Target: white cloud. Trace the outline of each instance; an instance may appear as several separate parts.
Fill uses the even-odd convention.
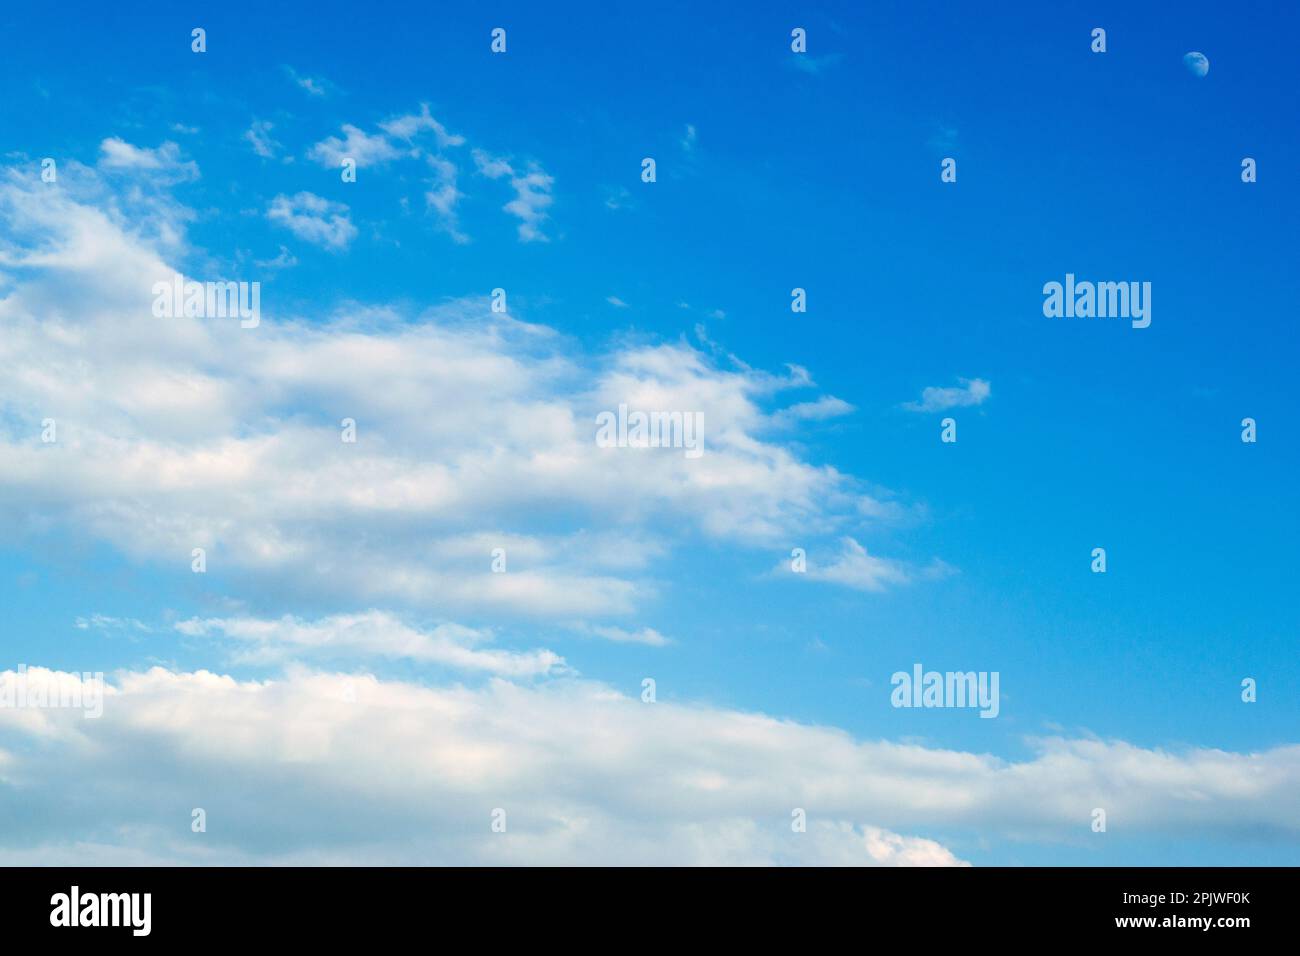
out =
[[[308,152],[308,157],[328,166],[338,167],[346,157],[354,160],[358,167],[376,166],[403,159],[424,159],[432,174],[424,197],[426,208],[437,215],[440,227],[457,243],[467,243],[470,239],[460,228],[457,207],[464,194],[457,186],[458,166],[441,151],[462,145],[465,141],[463,136],[449,132],[445,126],[432,116],[428,104],[421,104],[419,113],[398,116],[378,124],[382,133],[369,134],[355,126],[346,123],[342,128],[346,138],[330,137],[314,145]],[[437,150],[431,151],[420,143],[425,133],[431,133]]]
[[[425,631],[408,625],[392,615],[376,609],[364,613],[335,615],[315,621],[307,621],[288,615],[272,620],[248,618],[192,619],[175,624],[176,631],[191,637],[224,637],[241,645],[232,660],[243,663],[267,663],[293,659],[396,658],[443,665],[465,671],[479,671],[507,677],[532,677],[565,670],[563,658],[546,649],[521,653],[476,647],[492,638],[491,633],[445,622]]]
[[[427,131],[433,132],[439,148],[456,147],[464,144],[465,138],[461,135],[449,133],[445,126],[431,116],[428,104],[421,104],[420,114],[410,114],[397,117],[379,124],[381,129],[393,137],[409,141],[413,140],[421,133]]]
[[[351,222],[347,205],[329,200],[304,190],[291,197],[279,195],[273,199],[266,214],[269,220],[287,228],[299,238],[332,251],[344,250],[357,234],[357,230]]]
[[[204,547],[254,613],[292,597],[326,613],[373,605],[458,617],[483,613],[604,622],[646,609],[662,590],[654,566],[696,535],[742,547],[767,548],[856,528],[875,506],[858,481],[762,436],[772,429],[762,405],[781,391],[811,384],[802,369],[774,376],[680,344],[631,344],[589,355],[553,330],[490,312],[487,300],[454,301],[422,313],[353,308],[297,321],[264,298],[262,324],[254,331],[218,319],[157,319],[150,314],[151,287],[177,270],[168,241],[146,242],[131,222],[16,175],[0,185],[0,268],[19,270],[0,308],[0,379],[6,382],[0,426],[0,520],[15,541],[57,529],[75,540],[108,544],[138,563],[188,569],[191,548]],[[691,461],[675,449],[597,448],[595,416],[624,402],[635,408],[702,411],[705,454]],[[282,220],[324,240],[352,225],[330,225],[333,205],[315,196],[305,205],[281,199]],[[57,445],[39,443],[39,422],[49,416],[60,421]],[[499,545],[509,553],[509,573],[492,574],[489,554]],[[338,440],[343,417],[358,421],[357,443]],[[561,525],[530,517],[558,510],[571,518]],[[429,415],[429,408],[456,409],[456,415]],[[580,529],[618,528],[602,537]]]
[[[131,631],[145,633],[149,632],[153,629],[137,619],[131,618],[118,618],[97,613],[87,617],[78,616],[73,623],[77,629],[84,630],[93,629],[103,631]]]
[[[510,184],[515,191],[515,198],[504,205],[503,210],[519,219],[518,235],[521,242],[550,241],[542,231],[542,224],[549,218],[546,211],[553,203],[551,191],[555,180],[534,163],[530,163],[526,171],[517,172],[507,159],[492,156],[481,149],[475,149],[472,154],[479,172],[490,179],[509,178]]]
[[[356,126],[349,124],[342,125],[343,139],[331,136],[311,147],[307,156],[326,166],[338,167],[345,158],[353,159],[358,167],[382,165],[397,159],[417,159],[423,156],[432,156],[421,147],[418,141],[422,133],[431,132],[439,150],[462,145],[465,137],[450,132],[430,114],[428,104],[422,104],[420,113],[399,116],[378,124],[382,133],[370,134]]]
[[[905,403],[903,407],[911,411],[922,412],[935,412],[957,407],[978,406],[991,396],[990,382],[982,379],[969,379],[959,378],[960,387],[928,387],[923,390],[920,402]]]
[[[325,166],[338,167],[346,157],[353,159],[358,167],[382,165],[397,160],[424,159],[433,173],[425,197],[426,207],[437,215],[441,228],[458,243],[469,242],[469,237],[460,229],[457,207],[464,194],[458,186],[458,167],[446,153],[466,143],[465,136],[452,133],[430,113],[427,102],[418,112],[394,117],[378,124],[381,133],[371,134],[349,123],[342,127],[344,139],[332,135],[311,147],[307,156]],[[472,153],[478,172],[488,179],[508,178],[515,195],[502,209],[519,220],[518,235],[523,242],[550,241],[543,228],[553,201],[552,190],[555,181],[535,161],[519,171],[507,159],[496,157],[477,147]],[[432,150],[426,134],[432,134]]]
[[[754,864],[950,865],[961,862],[953,849],[923,835],[938,830],[971,847],[996,841],[1082,841],[1093,807],[1104,806],[1129,838],[1300,839],[1300,746],[1238,754],[1205,748],[1171,752],[1116,741],[1052,739],[1030,741],[1031,755],[1013,762],[975,753],[858,739],[840,730],[728,709],[661,701],[653,705],[599,683],[569,678],[522,686],[495,679],[480,688],[420,686],[358,674],[297,673],[254,683],[203,671],[182,674],[159,669],[117,675],[105,690],[102,718],[87,721],[78,710],[0,709],[0,813],[23,811],[24,827],[0,837],[0,862],[19,862],[36,845],[49,863],[90,844],[104,860],[148,858],[182,862],[336,862]],[[197,842],[189,831],[189,806],[206,808],[210,830]],[[496,807],[507,809],[507,834],[489,834],[490,813]],[[806,810],[808,833],[793,833],[790,824],[792,808]]]
[[[772,416],[773,424],[779,427],[791,427],[803,422],[825,420],[850,414],[854,411],[854,406],[834,396],[823,396],[814,401],[799,403],[780,410]]]
[[[353,160],[358,168],[381,165],[402,157],[412,157],[419,154],[409,148],[400,148],[384,136],[367,134],[359,128],[350,124],[343,124],[344,139],[332,136],[312,146],[308,152],[307,156],[325,166],[339,168],[345,158]]]
[[[580,625],[577,629],[583,633],[591,634],[612,642],[639,644],[656,647],[663,647],[671,643],[668,638],[653,628],[645,627],[638,630],[630,630],[611,626],[589,625]]]
[[[850,536],[842,539],[840,553],[830,561],[822,562],[816,553],[807,554],[807,568],[804,574],[808,579],[829,582],[860,590],[875,592],[885,591],[888,587],[909,583],[914,576],[903,563],[869,554],[866,549]],[[789,570],[784,561],[779,567],[783,572]]]
[[[98,165],[101,169],[115,171],[127,170],[160,173],[160,181],[166,184],[200,178],[197,163],[180,159],[180,147],[174,142],[165,142],[155,149],[138,147],[116,137],[104,139],[100,145],[101,157]]]
[[[609,304],[617,308],[627,308],[628,304],[617,296],[608,296],[605,301]]]

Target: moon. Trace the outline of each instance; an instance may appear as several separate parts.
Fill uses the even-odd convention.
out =
[[[1207,76],[1209,68],[1209,62],[1207,57],[1202,53],[1193,51],[1185,54],[1183,61],[1185,65],[1191,73],[1199,78]]]

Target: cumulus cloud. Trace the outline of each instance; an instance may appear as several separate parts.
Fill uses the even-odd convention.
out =
[[[312,146],[308,152],[307,156],[325,166],[338,168],[346,158],[352,160],[358,168],[381,165],[400,157],[417,155],[413,150],[400,148],[385,136],[368,134],[359,128],[345,123],[342,127],[343,137],[331,136]]]
[[[288,229],[298,238],[332,251],[344,250],[357,234],[357,229],[351,222],[348,205],[329,200],[304,190],[291,197],[282,194],[275,197],[269,205],[267,219]]]
[[[980,378],[972,379],[959,378],[960,387],[928,387],[923,390],[920,401],[905,403],[903,407],[911,411],[922,412],[930,412],[941,411],[957,407],[978,406],[991,396],[991,387],[989,382]]]
[[[14,171],[0,179],[0,382],[0,520],[11,546],[53,535],[74,545],[106,543],[127,560],[187,572],[194,546],[250,606],[306,599],[399,610],[345,610],[309,617],[237,610],[173,625],[185,641],[210,642],[233,662],[283,665],[272,680],[159,668],[114,675],[96,720],[73,708],[0,707],[0,816],[22,822],[0,833],[0,862],[590,863],[956,865],[982,840],[1073,840],[1099,805],[1131,835],[1300,838],[1300,746],[1243,754],[1201,748],[1174,752],[1103,740],[1037,739],[1022,760],[859,738],[841,730],[704,704],[640,701],[637,691],[579,678],[552,650],[501,648],[490,629],[446,622],[446,609],[550,617],[594,638],[663,647],[669,640],[651,626],[603,619],[642,611],[656,592],[650,570],[691,535],[745,549],[839,534],[839,552],[810,548],[809,577],[872,591],[916,579],[914,568],[869,554],[847,531],[881,507],[857,481],[771,438],[774,429],[845,412],[832,396],[767,411],[786,391],[814,387],[804,368],[768,374],[710,347],[637,341],[589,354],[551,329],[491,312],[486,301],[458,300],[424,312],[352,307],[302,319],[274,310],[255,331],[219,320],[151,316],[151,288],[184,261],[186,211],[156,188],[177,172],[112,190],[110,177],[184,163],[176,152],[113,148],[63,186]],[[707,453],[692,461],[672,449],[596,448],[595,413],[628,406],[703,413]],[[299,215],[330,225],[338,204],[302,193],[285,201],[284,226]],[[76,626],[124,635],[151,632],[136,619],[89,615]],[[83,677],[33,667],[21,676],[69,688]],[[195,841],[188,808],[206,808],[209,831]],[[510,573],[492,574],[488,557],[499,547],[509,556]],[[60,421],[58,443],[38,441],[43,418]],[[510,814],[507,834],[488,831],[496,807]],[[404,679],[379,678],[364,668],[383,660]],[[341,418],[357,421],[358,441],[339,441]],[[509,162],[484,157],[497,178],[516,175]],[[807,833],[791,831],[792,809],[807,811]],[[456,683],[433,683],[435,669],[452,670]],[[20,675],[0,672],[0,698]]]
[[[809,387],[805,371],[774,375],[704,353],[686,343],[629,345],[588,355],[551,329],[491,312],[487,300],[454,301],[422,313],[350,309],[300,322],[264,303],[262,325],[253,331],[220,320],[152,317],[150,289],[177,271],[168,242],[146,240],[94,204],[16,177],[0,186],[0,264],[24,270],[1,304],[0,375],[6,383],[0,427],[0,515],[15,540],[51,530],[116,547],[135,561],[188,569],[191,549],[201,547],[255,608],[292,595],[343,610],[392,605],[450,615],[485,613],[593,620],[643,612],[659,591],[644,569],[695,535],[756,549],[854,526],[874,502],[856,480],[762,436],[772,425],[764,406],[784,389]],[[596,447],[596,414],[619,407],[701,411],[707,451],[692,461],[675,449]],[[308,193],[275,203],[277,221],[332,248],[356,233],[342,207]],[[57,445],[39,442],[39,422],[49,416],[61,422]],[[509,574],[492,574],[489,555],[499,546],[509,554]],[[358,441],[339,441],[343,417],[357,421]],[[531,517],[558,509],[573,518],[566,526]],[[429,415],[428,408],[456,408],[456,415]],[[602,537],[580,529],[618,528]]]
[[[1300,836],[1300,746],[1243,754],[1207,749],[1156,751],[1117,741],[1052,739],[1031,741],[1032,754],[1016,762],[973,753],[858,739],[840,730],[721,708],[641,700],[602,684],[570,678],[523,686],[494,678],[481,688],[431,687],[355,674],[298,672],[269,681],[244,681],[207,672],[155,670],[118,674],[104,690],[103,717],[87,721],[78,710],[0,709],[0,810],[25,822],[0,838],[0,862],[16,862],[38,847],[49,862],[84,845],[111,846],[117,860],[137,853],[176,862],[343,862],[954,865],[960,854],[927,834],[939,829],[961,840],[1076,840],[1099,805],[1132,836],[1228,836],[1247,832],[1291,841]],[[189,831],[191,806],[206,809],[209,829],[200,842]],[[507,811],[507,833],[493,835],[488,828],[495,807]],[[791,831],[795,807],[807,814],[807,833]]]

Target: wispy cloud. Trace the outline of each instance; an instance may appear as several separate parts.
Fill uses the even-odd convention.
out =
[[[426,208],[437,217],[440,228],[461,245],[471,240],[461,227],[458,209],[465,196],[454,151],[466,143],[466,136],[452,132],[432,115],[428,103],[422,103],[418,112],[395,116],[378,124],[378,132],[371,133],[351,124],[342,125],[342,137],[331,136],[311,146],[307,157],[326,166],[340,166],[345,159],[353,159],[358,167],[383,165],[403,160],[423,160],[431,173],[424,197]],[[478,172],[487,179],[508,179],[516,194],[502,209],[519,220],[518,235],[523,242],[550,241],[543,229],[553,197],[551,192],[554,180],[535,161],[518,170],[508,158],[495,156],[477,147],[471,152]]]
[[[832,69],[840,64],[843,58],[842,54],[838,52],[825,53],[827,54],[815,55],[810,53],[794,54],[786,59],[795,69],[811,75],[820,75]]]
[[[250,144],[257,155],[264,158],[273,158],[280,145],[270,135],[274,125],[267,121],[254,120],[249,128],[244,134],[244,139]]]
[[[440,156],[428,156],[428,162],[433,174],[428,190],[425,194],[426,207],[435,212],[443,229],[458,243],[468,243],[469,237],[460,230],[457,206],[464,194],[457,187],[458,169],[454,163]]]
[[[628,210],[636,208],[636,204],[630,191],[626,187],[620,186],[618,187],[607,187],[603,189],[604,198],[603,205],[611,211]]]
[[[637,630],[631,630],[612,626],[584,624],[576,627],[582,633],[593,635],[612,642],[621,643],[638,644],[655,647],[663,647],[669,645],[671,641],[654,628],[644,627]]]
[[[799,403],[777,411],[771,417],[773,424],[779,427],[791,427],[800,423],[810,421],[820,421],[843,416],[853,412],[855,407],[843,400],[832,396],[823,396],[815,401]]]
[[[445,126],[431,115],[428,104],[421,104],[420,112],[397,117],[379,124],[382,129],[391,136],[410,142],[423,132],[428,131],[433,132],[438,148],[457,147],[465,144],[465,136],[449,133]]]
[[[906,566],[901,562],[872,555],[852,537],[843,537],[839,553],[824,561],[816,551],[807,554],[807,568],[803,575],[810,580],[828,582],[864,591],[881,592],[892,586],[907,584],[914,578]],[[789,573],[789,565],[784,562],[778,566],[779,573]]]
[[[518,652],[488,649],[479,646],[492,639],[491,633],[447,622],[428,629],[417,629],[386,612],[374,610],[358,614],[340,614],[309,622],[289,615],[276,619],[237,618],[219,619],[192,619],[175,624],[177,632],[192,637],[222,637],[239,645],[234,661],[266,663],[305,659],[341,659],[398,658],[515,678],[533,677],[564,670],[564,659],[549,650]]]
[[[271,270],[277,270],[290,268],[298,264],[298,259],[284,246],[280,244],[278,253],[274,258],[265,260],[255,260],[255,265],[260,268]]]
[[[77,617],[74,623],[76,628],[82,630],[121,631],[131,631],[143,633],[150,633],[152,628],[135,618],[120,618],[96,613],[86,617]]]
[[[951,154],[956,148],[958,144],[959,132],[956,127],[946,124],[938,124],[927,143],[932,151],[946,155]]]
[[[297,86],[312,96],[325,96],[331,86],[329,82],[322,78],[303,75],[297,72],[293,67],[286,65],[284,69],[286,73]]]
[[[936,412],[958,407],[979,406],[991,396],[991,387],[989,382],[980,378],[970,379],[958,378],[958,387],[928,387],[923,390],[920,400],[904,403],[902,407],[910,411],[919,412]]]
[[[518,172],[508,159],[493,156],[481,149],[474,149],[473,157],[480,174],[490,179],[508,178],[515,191],[515,198],[504,205],[503,210],[519,219],[518,235],[521,242],[550,241],[542,231],[542,225],[549,218],[546,211],[553,203],[552,188],[555,180],[534,162],[530,162],[525,170]]]

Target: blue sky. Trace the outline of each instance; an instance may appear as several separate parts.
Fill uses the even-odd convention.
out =
[[[564,16],[519,3],[428,13],[384,2],[335,12],[289,3],[195,11],[81,10],[57,31],[37,8],[6,9],[4,152],[0,370],[2,668],[103,671],[123,689],[91,731],[57,713],[3,727],[3,802],[25,825],[0,834],[0,859],[228,861],[578,862],[597,839],[620,862],[1296,863],[1299,858],[1296,625],[1292,282],[1296,252],[1294,10],[1263,3],[1249,16],[1192,3],[1173,15],[1102,3],[956,13],[942,5],[758,4],[741,16],[680,5],[574,4]],[[595,449],[594,415],[623,401],[705,413],[705,454],[696,464],[667,449]],[[150,317],[148,285],[174,268],[195,279],[261,282],[262,326]],[[890,707],[890,676],[915,664],[1001,674],[1000,715]],[[1041,287],[1066,276],[1152,283],[1152,323],[1043,317]],[[335,707],[304,728],[311,695],[331,681],[373,689],[366,716]],[[305,820],[294,816],[293,788],[319,793],[317,774],[369,773],[379,791],[332,791]],[[59,759],[79,745],[104,794],[88,817]],[[356,728],[389,734],[399,766],[348,749]],[[445,787],[434,819],[412,812],[410,772]],[[160,796],[139,800],[107,769],[144,766]],[[924,405],[923,392],[988,384],[979,402]],[[440,723],[449,701],[476,702],[472,733]],[[503,804],[521,821],[501,836],[478,824]],[[644,776],[657,778],[671,811],[634,798]],[[68,437],[42,448],[39,422],[50,415]],[[189,808],[211,805],[212,828],[193,835]],[[813,826],[791,837],[788,808],[805,806]],[[511,560],[501,581],[487,567],[498,542]],[[337,442],[342,417],[359,421],[356,447]],[[1210,58],[1203,79],[1183,67],[1189,49]],[[189,553],[201,541],[211,568],[193,575]],[[267,797],[253,810],[220,780]],[[789,572],[794,547],[807,550],[810,574]],[[338,157],[357,158],[357,182],[341,181]],[[487,306],[495,287],[508,291],[507,318]],[[507,52],[489,52],[491,28],[507,29]],[[807,29],[808,53],[790,52],[792,28]],[[1107,573],[1090,573],[1092,548],[1107,549]],[[1241,182],[1242,157],[1258,161],[1258,183]],[[1111,815],[1106,834],[1088,828],[1096,806]],[[1107,29],[1106,53],[1089,51],[1092,28]],[[957,419],[958,442],[939,441],[945,416]],[[808,312],[791,312],[792,288],[807,289]],[[1240,441],[1242,418],[1258,421],[1258,442]],[[268,698],[232,717],[238,693]],[[658,685],[653,708],[638,699],[647,675]],[[412,726],[386,711],[411,697]],[[607,752],[576,730],[594,719]],[[939,181],[944,157],[957,159],[957,182]],[[1259,701],[1242,703],[1244,677],[1258,680]],[[56,159],[58,182],[41,182],[42,158]],[[190,754],[199,726],[220,740]]]

